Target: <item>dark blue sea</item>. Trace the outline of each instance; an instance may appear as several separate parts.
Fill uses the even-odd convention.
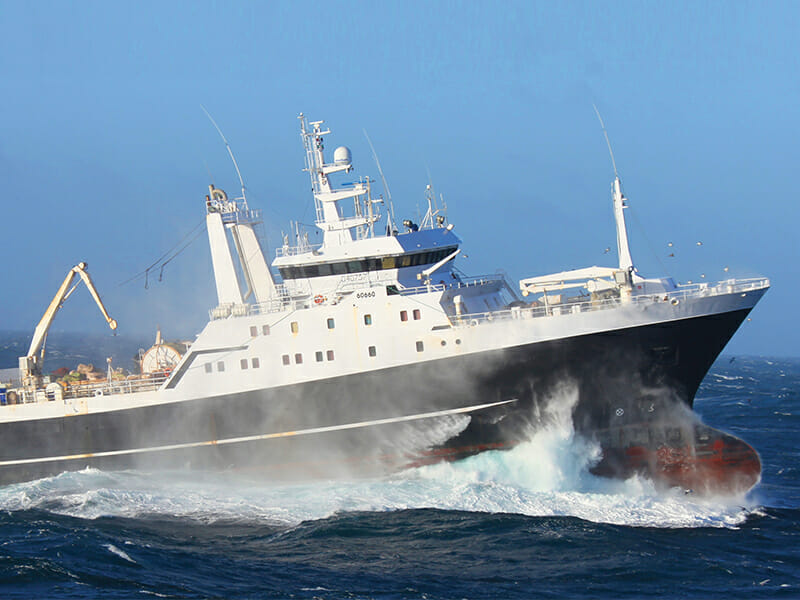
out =
[[[562,423],[540,432],[527,444],[508,452],[487,453],[458,463],[423,467],[382,478],[285,484],[243,480],[228,474],[191,475],[87,470],[0,488],[0,598],[281,598],[318,599],[605,598],[800,598],[800,360],[722,357],[713,368],[697,397],[696,410],[707,423],[739,435],[756,447],[763,460],[763,480],[747,497],[701,498],[677,490],[659,493],[645,480],[609,481],[588,474],[595,451]]]

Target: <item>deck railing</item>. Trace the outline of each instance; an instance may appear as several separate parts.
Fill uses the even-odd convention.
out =
[[[465,314],[453,320],[453,326],[473,326],[484,322],[525,318],[534,318],[591,312],[618,308],[625,305],[645,305],[669,302],[675,305],[686,299],[707,297],[724,294],[741,293],[763,289],[769,285],[768,278],[752,278],[748,279],[732,279],[713,284],[704,283],[681,285],[674,290],[658,293],[634,295],[624,300],[618,297],[599,300],[593,300],[587,296],[583,297],[579,296],[560,303],[535,303],[528,306],[522,306],[496,311]]]
[[[87,398],[108,395],[152,391],[158,390],[169,377],[170,373],[164,372],[162,373],[130,376],[124,379],[119,379],[75,382],[64,385],[55,382],[36,389],[17,388],[6,392],[3,405],[23,404],[53,401],[69,402],[76,399]],[[8,396],[12,390],[17,397],[16,402],[12,402]]]
[[[555,304],[537,302],[526,306],[515,306],[507,309],[451,316],[451,324],[455,327],[474,326],[483,323],[524,318],[550,317],[618,308],[625,305],[637,305],[669,302],[676,305],[685,299],[707,297],[724,294],[744,293],[763,289],[769,285],[769,280],[765,278],[731,279],[713,284],[705,283],[682,285],[673,290],[659,293],[633,295],[628,299],[614,298],[593,300],[586,296],[580,296]],[[157,390],[169,377],[169,372],[155,374],[132,376],[125,379],[72,384],[58,387],[49,386],[25,393],[24,402],[65,401],[104,395],[132,393]],[[492,284],[505,281],[502,275],[491,275],[458,280],[451,283],[398,289],[398,295],[411,295]],[[313,300],[290,300],[286,299],[266,304],[244,305],[246,312],[238,306],[231,307],[229,314],[265,314],[294,307],[298,309],[314,306]]]
[[[768,278],[751,278],[747,279],[730,279],[713,284],[703,283],[679,285],[676,289],[659,293],[643,294],[634,294],[625,302],[637,304],[645,304],[661,302],[667,300],[680,302],[683,298],[710,296],[728,293],[745,292],[762,288],[769,285]],[[226,305],[212,309],[209,313],[211,320],[225,318],[252,315],[262,315],[291,310],[300,310],[318,306],[325,306],[329,299],[321,295],[313,297],[292,298],[281,285],[280,297],[273,301],[256,304]],[[501,285],[510,288],[505,276],[497,274],[455,279],[450,282],[407,287],[394,286],[393,294],[407,296],[492,285]],[[561,303],[548,303],[547,306],[535,304],[530,307],[520,307],[524,311],[529,311],[535,316],[543,316],[563,314],[567,312],[582,312],[606,309],[618,306],[622,301],[618,298],[603,300],[590,300],[587,295],[583,301],[580,297]],[[387,281],[367,281],[358,283],[358,289],[377,287],[387,287]],[[506,311],[491,311],[472,315],[462,315],[461,319],[483,318],[483,315],[498,315]],[[350,290],[339,290],[348,293],[357,288]]]

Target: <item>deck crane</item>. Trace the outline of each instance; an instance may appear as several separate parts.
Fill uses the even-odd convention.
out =
[[[38,386],[41,381],[41,371],[44,360],[44,346],[49,329],[59,309],[80,283],[80,280],[73,285],[74,277],[78,274],[89,290],[111,329],[116,330],[117,322],[110,317],[86,269],[88,265],[84,262],[80,262],[70,270],[38,324],[35,330],[27,356],[19,357],[19,367],[22,386]]]

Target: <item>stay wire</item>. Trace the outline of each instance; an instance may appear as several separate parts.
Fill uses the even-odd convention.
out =
[[[185,235],[174,245],[144,270],[118,284],[117,288],[145,277],[145,288],[147,288],[149,272],[159,266],[162,268],[159,277],[160,281],[163,274],[163,267],[185,250],[188,246],[196,240],[203,231],[201,228],[205,226],[205,218],[190,231]],[[187,243],[186,240],[191,237]]]

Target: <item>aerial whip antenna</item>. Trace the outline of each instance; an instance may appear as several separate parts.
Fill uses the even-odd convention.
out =
[[[612,148],[609,139],[605,126],[598,109],[593,103],[593,107],[595,111],[601,126],[609,151],[616,179],[618,178],[618,174]]]
[[[201,103],[201,107],[204,112],[216,129],[221,137],[224,143],[235,168],[237,175],[239,179],[242,193],[242,198],[246,209],[247,207],[247,203],[245,191],[245,187],[241,173],[234,155],[230,146],[222,131],[213,118],[203,105]]]
[[[386,192],[389,205],[389,214],[391,222],[391,228],[395,229],[395,220],[392,200],[390,191],[379,161],[378,156],[370,139],[365,129],[363,131],[371,150],[372,154],[380,175],[382,181],[383,187]]]

